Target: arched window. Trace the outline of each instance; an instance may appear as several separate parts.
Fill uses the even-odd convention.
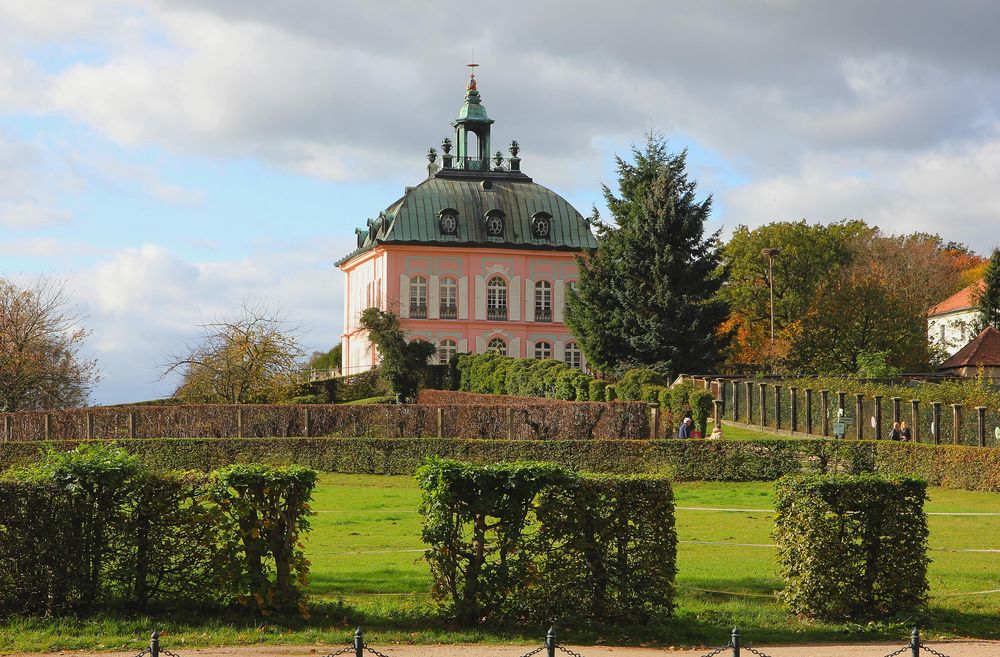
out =
[[[508,316],[507,299],[507,283],[501,276],[494,276],[487,282],[487,320],[492,321],[506,321]]]
[[[457,353],[457,345],[455,341],[451,339],[445,339],[440,342],[437,354],[439,364],[448,364]]]
[[[487,345],[487,352],[492,352],[503,356],[507,356],[507,343],[501,338],[497,337],[492,339],[491,339]]]
[[[541,359],[550,358],[552,354],[552,344],[546,341],[540,341],[535,343],[534,352],[534,357],[537,359]]]
[[[427,280],[421,276],[414,276],[410,282],[410,306],[409,317],[417,319],[425,319],[427,316]]]
[[[476,170],[480,169],[479,139],[478,135],[470,130],[466,131],[466,154],[468,158],[466,169]]]
[[[542,280],[535,283],[534,313],[535,321],[540,322],[552,322],[552,287],[549,281]]]
[[[582,369],[582,354],[576,342],[570,342],[566,344],[564,351],[564,362],[572,367],[578,369]]]
[[[457,319],[457,282],[455,278],[451,277],[443,277],[440,281],[440,304],[439,315],[441,319]]]

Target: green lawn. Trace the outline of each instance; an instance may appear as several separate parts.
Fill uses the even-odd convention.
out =
[[[773,483],[676,483],[677,498],[679,618],[717,618],[722,625],[739,625],[784,636],[804,632],[837,632],[840,628],[804,624],[788,616],[769,595],[781,586],[771,548],[735,544],[769,544],[773,515],[768,512],[735,512],[696,510],[691,508],[772,509]],[[411,478],[326,474],[313,506],[318,512],[307,550],[313,561],[313,594],[321,598],[343,598],[359,608],[389,598],[422,599],[430,585],[429,569],[421,557],[419,493]],[[1000,549],[1000,516],[929,516],[930,527],[932,616],[944,622],[933,624],[942,633],[1000,636],[995,620],[1000,611],[1000,594],[954,595],[1000,588],[1000,553],[967,553],[950,551],[961,549]],[[1000,494],[931,488],[926,510],[930,513],[1000,513]],[[739,596],[705,591],[721,591],[754,595]]]
[[[539,642],[546,628],[521,628],[493,632],[453,630],[435,616],[428,595],[431,575],[422,557],[418,490],[411,477],[323,474],[314,498],[313,530],[307,540],[307,553],[312,561],[311,590],[315,615],[309,621],[261,623],[238,617],[202,618],[192,613],[145,617],[15,621],[0,626],[0,651],[138,647],[154,624],[168,629],[162,644],[174,650],[188,646],[229,643],[336,643],[347,638],[357,623],[364,626],[373,645],[390,642],[515,641]],[[679,543],[677,617],[655,628],[627,628],[603,634],[584,628],[567,628],[562,635],[577,641],[639,642],[709,646],[724,643],[729,629],[737,624],[752,643],[829,641],[851,639],[902,639],[914,623],[928,628],[930,637],[962,636],[1000,638],[1000,594],[963,595],[1000,588],[1000,553],[949,552],[956,549],[1000,549],[1000,516],[964,516],[930,515],[931,608],[927,616],[861,626],[814,623],[799,620],[784,612],[771,595],[779,586],[769,533],[772,525],[773,483],[680,483],[675,485]],[[926,509],[930,513],[1000,513],[1000,494],[932,489]],[[711,511],[706,509],[760,509],[756,511]]]

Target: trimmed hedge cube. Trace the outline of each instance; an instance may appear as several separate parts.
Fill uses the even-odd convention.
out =
[[[890,477],[866,474],[856,475],[831,474],[827,475],[795,475],[782,478],[776,488],[775,538],[779,568],[786,585],[779,596],[793,613],[826,620],[869,620],[918,610],[926,606],[928,590],[927,520],[923,507],[926,496],[926,481],[907,477]]]

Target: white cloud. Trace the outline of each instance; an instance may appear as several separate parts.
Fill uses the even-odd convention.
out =
[[[167,354],[181,352],[187,342],[197,337],[199,324],[237,314],[244,301],[264,303],[281,311],[290,323],[303,326],[302,343],[307,351],[328,349],[339,341],[342,316],[341,275],[324,254],[347,251],[342,240],[315,240],[307,249],[264,252],[233,261],[190,262],[161,246],[150,244],[117,252],[71,278],[70,287],[88,314],[87,324],[94,332],[88,344],[105,376],[97,401],[102,402],[152,398],[169,394],[176,385],[175,379],[159,381],[159,368]]]
[[[176,0],[65,2],[58,0],[10,0],[0,4],[0,117],[67,120],[100,144],[61,143],[0,135],[0,227],[19,233],[0,247],[5,254],[61,257],[68,243],[46,233],[72,220],[65,197],[95,186],[181,205],[200,204],[214,192],[170,182],[142,153],[153,151],[230,161],[247,159],[324,180],[411,183],[423,177],[425,149],[439,144],[461,104],[465,60],[474,46],[481,60],[480,90],[495,124],[493,151],[518,137],[527,174],[556,190],[600,202],[597,184],[611,157],[607,145],[639,141],[650,126],[695,142],[719,162],[693,173],[726,209],[726,225],[805,217],[816,221],[860,216],[894,231],[933,230],[983,250],[992,245],[1000,212],[1000,140],[996,107],[1000,104],[1000,42],[994,34],[1000,11],[995,2],[965,2],[961,12],[944,3],[879,2],[801,3],[637,3],[508,2],[487,21],[470,21],[464,3],[329,3],[324,0],[278,3],[268,0]],[[233,311],[246,296],[279,300],[291,316],[318,327],[317,349],[334,343],[340,319],[339,278],[330,261],[351,249],[349,229],[333,243],[294,248],[245,235],[256,251],[234,260],[192,261],[159,244],[112,253],[74,279],[98,329],[94,343],[122,399],[147,385],[130,374],[191,334],[198,321]],[[123,156],[104,146],[104,137],[126,148]]]
[[[913,156],[887,152],[877,153],[866,152],[834,155],[813,154],[804,158],[795,173],[755,180],[726,194],[730,224],[743,223],[751,226],[777,220],[792,220],[804,217],[816,221],[862,218],[890,232],[925,231],[963,239],[975,250],[986,253],[1000,240],[1000,189],[995,182],[1000,179],[1000,138],[985,141],[949,143]]]
[[[34,229],[69,223],[71,219],[70,212],[44,204],[27,200],[14,202],[0,201],[0,225],[11,229],[20,230]]]
[[[82,255],[87,256],[97,255],[101,252],[100,248],[92,244],[52,238],[38,237],[0,241],[0,255],[39,258],[55,258],[68,259],[78,257]]]

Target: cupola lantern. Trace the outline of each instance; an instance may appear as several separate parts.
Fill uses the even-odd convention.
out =
[[[472,71],[466,91],[465,101],[459,112],[459,116],[452,124],[456,130],[457,158],[457,167],[469,170],[488,170],[490,154],[490,125],[495,122],[489,118],[481,102],[474,73]],[[479,64],[469,64],[470,69]]]

